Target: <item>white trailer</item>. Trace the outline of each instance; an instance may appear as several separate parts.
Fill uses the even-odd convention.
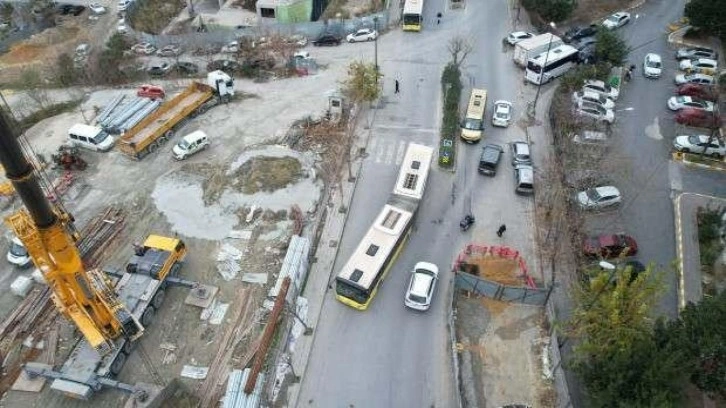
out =
[[[521,67],[525,67],[529,59],[546,52],[549,46],[552,50],[563,43],[563,41],[555,35],[550,33],[546,33],[521,41],[514,46],[513,62]]]

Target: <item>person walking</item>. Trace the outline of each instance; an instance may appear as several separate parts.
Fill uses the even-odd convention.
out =
[[[504,232],[506,231],[506,226],[505,224],[501,224],[496,233],[498,237],[502,237]]]
[[[442,17],[442,13],[440,12],[438,13],[437,14],[437,25],[439,25]]]
[[[400,92],[400,85],[399,80],[396,79],[395,82],[395,94],[399,94]]]

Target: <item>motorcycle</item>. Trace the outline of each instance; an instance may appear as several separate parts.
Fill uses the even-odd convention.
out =
[[[466,215],[460,223],[460,227],[462,231],[467,231],[475,221],[475,220],[474,216],[470,215]]]

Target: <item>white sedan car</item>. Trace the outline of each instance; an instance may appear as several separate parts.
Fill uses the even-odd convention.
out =
[[[494,110],[492,118],[492,122],[493,126],[504,127],[508,127],[510,124],[512,116],[513,107],[512,103],[504,100],[497,100],[494,105]]]
[[[644,57],[643,71],[643,75],[647,78],[652,78],[656,79],[660,77],[662,73],[662,60],[660,55],[653,53],[649,53]]]
[[[588,210],[598,210],[621,204],[621,195],[618,189],[613,186],[600,186],[581,191],[576,196],[576,201],[581,208]]]
[[[629,22],[631,18],[630,13],[624,12],[617,12],[605,19],[602,24],[606,29],[612,30],[623,26]]]
[[[418,262],[412,271],[410,281],[405,295],[404,304],[409,308],[422,311],[428,310],[430,306],[438,277],[439,270],[437,266],[431,263],[425,262]]]
[[[576,106],[575,113],[581,116],[589,117],[599,121],[607,122],[608,124],[612,124],[615,119],[614,111],[610,109],[607,109],[601,105],[597,104],[591,102],[583,101]]]
[[[93,14],[98,15],[105,14],[107,11],[105,7],[98,3],[90,3],[88,7]]]
[[[585,91],[573,92],[572,100],[575,105],[579,104],[583,101],[591,102],[602,106],[607,109],[614,109],[615,105],[614,101],[607,97],[602,94],[590,91],[584,90]]]
[[[715,137],[712,138],[707,135],[683,135],[675,137],[673,145],[675,150],[686,153],[695,153],[708,155],[718,158],[726,157],[726,145],[725,145]]]
[[[713,102],[708,101],[689,96],[674,96],[668,99],[667,105],[669,109],[674,111],[678,111],[685,108],[690,108],[712,112],[714,111],[714,106]]]
[[[675,84],[680,85],[690,83],[705,85],[711,85],[715,83],[715,80],[713,76],[702,74],[690,74],[686,75],[682,74],[676,75],[675,80]]]
[[[372,41],[376,39],[378,35],[377,31],[367,28],[357,30],[355,33],[350,34],[345,38],[349,43],[369,41]]]
[[[534,37],[534,34],[528,32],[522,31],[516,31],[518,32],[513,32],[509,34],[507,38],[507,42],[511,45],[515,45],[520,42],[527,39]]]
[[[716,71],[718,67],[718,62],[715,60],[702,58],[693,60],[689,59],[681,60],[679,64],[679,68],[684,71],[699,70],[699,69],[704,71],[709,70],[712,72]]]

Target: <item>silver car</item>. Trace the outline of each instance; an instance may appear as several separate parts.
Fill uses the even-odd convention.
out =
[[[600,186],[581,191],[576,196],[576,201],[581,208],[588,210],[599,210],[618,205],[620,204],[622,199],[619,190],[613,186]]]
[[[405,295],[404,302],[405,306],[415,310],[424,311],[428,310],[430,306],[438,277],[439,270],[436,265],[428,262],[418,262],[413,269],[407,290]]]

